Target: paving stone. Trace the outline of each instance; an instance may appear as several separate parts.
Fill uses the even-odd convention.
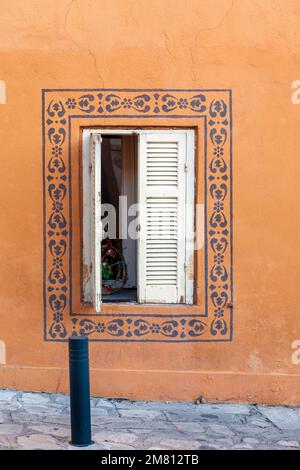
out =
[[[221,414],[219,411],[214,414],[210,413],[198,413],[194,411],[188,410],[184,410],[175,412],[166,410],[165,413],[169,420],[174,421],[184,421],[197,422],[202,424],[207,423],[216,423],[220,422],[229,423],[237,423],[237,424],[241,422],[241,417],[236,414],[225,413]]]
[[[114,409],[116,408],[114,402],[110,400],[101,398],[102,399],[97,399],[93,400],[93,401],[95,408],[107,408]]]
[[[92,412],[91,410],[92,415],[97,416],[119,416],[119,414],[117,410],[113,407],[96,407],[98,406],[91,408]]]
[[[29,424],[27,430],[32,430],[40,434],[47,434],[59,437],[68,438],[70,439],[71,432],[71,428],[69,427],[56,425],[44,424]]]
[[[168,430],[175,426],[171,423],[167,421],[155,420],[148,420],[137,418],[127,418],[115,417],[111,418],[94,416],[92,414],[92,421],[94,425],[101,426],[106,429],[110,430],[112,429],[116,430],[137,429],[143,429],[147,428],[149,429],[164,430]]]
[[[147,402],[147,406],[151,407],[149,408],[155,408],[153,407],[159,408],[165,410],[181,410],[192,411],[197,410],[198,406],[193,403],[187,402],[179,402],[181,403],[175,402]]]
[[[68,395],[64,395],[60,394],[55,396],[54,403],[56,403],[65,406],[69,407],[70,405],[70,396]]]
[[[167,446],[166,441],[167,440],[171,442],[187,440],[198,441],[198,435],[196,440],[192,435],[183,432],[176,429],[174,430],[170,429],[167,433],[161,430],[154,430],[144,437],[144,440],[143,440],[145,448],[148,448],[154,446],[163,446],[168,447],[169,445],[172,447],[170,443]],[[203,437],[205,435],[198,433]]]
[[[60,406],[55,407],[54,405],[50,406],[50,405],[46,407],[47,406],[34,405],[30,404],[30,405],[25,404],[21,409],[26,412],[30,414],[37,414],[42,416],[44,415],[46,416],[50,414],[54,415],[56,414],[60,415],[63,411],[63,407],[62,409]]]
[[[134,408],[146,408],[149,402],[141,400],[137,401],[133,401],[121,399],[114,399],[116,400],[111,400],[111,404],[112,403],[118,408],[123,408],[127,409]],[[150,403],[154,403],[156,402],[152,402]]]
[[[300,446],[298,442],[296,441],[289,441],[281,440],[276,443],[278,446],[292,448],[299,448]]]
[[[52,415],[48,414],[50,415],[43,416],[43,421],[44,423],[63,424],[70,425],[70,415],[68,414],[60,414]]]
[[[201,414],[205,413],[210,414],[221,414],[221,415],[225,414],[248,415],[250,414],[251,407],[247,405],[239,404],[201,404],[196,406],[196,411]]]
[[[260,443],[260,441],[254,438],[251,438],[247,437],[245,438],[244,438],[242,442],[246,444],[251,444],[249,445],[255,446]]]
[[[9,401],[15,398],[17,394],[17,391],[10,390],[4,389],[0,389],[0,405],[1,407],[1,402],[4,402]]]
[[[155,409],[163,411],[172,411],[174,412],[191,411],[195,410],[197,406],[192,403],[181,402],[183,403],[173,402],[159,402],[155,401],[151,402],[147,401],[139,401],[133,402],[125,400],[117,401],[116,399],[114,402],[116,407],[119,409],[123,408],[127,409],[136,408],[148,409],[150,410]]]
[[[199,442],[197,441],[190,440],[186,440],[175,438],[177,439],[173,439],[169,438],[171,439],[164,439],[157,443],[160,447],[167,449],[188,450],[198,449],[199,447]]]
[[[2,412],[5,411],[15,411],[22,408],[22,405],[20,404],[16,401],[4,401],[0,402],[0,409]]]
[[[215,415],[203,413],[194,417],[195,421],[200,422],[206,423],[213,422],[218,422],[220,421],[220,417],[217,415]]]
[[[283,430],[293,430],[300,429],[300,409],[293,409],[285,407],[271,407],[259,406],[258,408],[261,413],[271,421],[274,425]]]
[[[233,424],[231,428],[236,435],[246,435],[250,437],[257,436],[261,437],[259,436],[264,435],[264,434],[266,430],[263,428],[245,424],[239,425]]]
[[[128,432],[116,432],[106,431],[102,431],[94,434],[93,439],[96,443],[101,443],[105,442],[121,444],[131,444],[137,440],[138,439],[136,435]]]
[[[19,402],[26,404],[37,404],[41,405],[48,404],[49,402],[49,396],[48,394],[38,393],[25,393],[19,398]]]
[[[131,433],[136,434],[137,437],[143,439],[148,436],[152,434],[154,430],[152,429],[154,428],[143,428],[145,429],[139,428],[140,429],[132,428],[134,429],[128,428],[127,431]]]
[[[119,412],[120,416],[126,418],[126,417],[131,418],[143,418],[149,420],[156,419],[158,418],[164,420],[166,419],[166,417],[161,411],[157,411],[145,409],[119,409]]]
[[[230,437],[235,435],[233,431],[230,430],[227,426],[218,424],[211,424],[210,426],[209,424],[209,429],[213,432],[217,434],[224,435]]]
[[[23,431],[24,426],[23,425],[7,423],[5,423],[0,425],[0,435],[5,436],[10,435],[14,436],[22,433]]]
[[[154,446],[151,447],[148,447],[147,450],[152,450],[156,451],[161,450],[172,450],[166,447]]]
[[[218,440],[208,439],[199,441],[199,449],[224,450],[227,450],[232,448],[234,444],[233,440],[229,438],[223,439],[216,439]]]
[[[252,446],[248,443],[239,443],[241,444],[236,444],[232,446],[232,449],[235,450],[253,450],[253,446]]]
[[[257,426],[262,428],[266,428],[272,426],[272,423],[271,423],[266,420],[262,418],[259,418],[255,416],[253,417],[251,417],[247,418],[247,423],[248,423],[253,426]]]
[[[77,451],[86,450],[109,450],[108,447],[109,446],[105,444],[101,445],[97,443],[94,443],[88,446],[82,447],[73,446],[68,442],[70,441],[67,441],[62,444],[64,449],[67,450],[73,450]]]
[[[170,421],[174,421],[178,422],[182,421],[187,422],[196,422],[200,423],[202,422],[204,423],[208,421],[204,419],[203,419],[201,415],[196,414],[196,413],[189,410],[184,410],[180,413],[181,412],[177,410],[177,412],[166,410],[164,413]],[[218,417],[213,416],[213,420],[218,420]]]
[[[17,443],[21,448],[29,450],[52,450],[62,448],[59,444],[54,437],[41,434],[32,434],[30,435],[24,435],[17,438]]]
[[[13,436],[4,436],[0,435],[0,448],[9,448],[14,449],[12,448],[16,447],[15,441],[15,437]]]
[[[244,420],[245,422],[245,417],[242,415],[233,414],[227,413],[222,414],[224,415],[218,415],[218,420],[215,420],[215,423],[211,423],[214,424],[218,424],[218,423],[222,424],[230,425],[230,426],[234,424],[243,424]],[[213,421],[212,419],[211,422]]]
[[[204,433],[206,430],[207,429],[198,423],[184,422],[174,422],[175,428],[181,431],[182,431],[190,433]]]
[[[131,445],[126,444],[110,443],[106,443],[106,447],[105,448],[109,450],[136,450],[136,447],[135,447]],[[140,448],[141,450],[141,447]]]
[[[24,411],[14,411],[12,412],[11,413],[11,418],[13,422],[18,423],[24,423],[32,421],[38,421],[42,418],[38,415],[32,414],[30,414]]]

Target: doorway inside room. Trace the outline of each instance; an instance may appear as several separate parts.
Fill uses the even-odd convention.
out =
[[[102,302],[131,302],[137,300],[137,241],[129,236],[128,227],[134,217],[131,210],[137,202],[137,167],[136,163],[137,147],[137,140],[135,135],[103,135],[101,146],[101,188],[102,222],[103,237],[102,242]],[[115,210],[115,216],[109,212],[110,208]],[[110,224],[115,224],[111,228]]]

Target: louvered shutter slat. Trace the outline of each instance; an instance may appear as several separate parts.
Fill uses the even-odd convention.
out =
[[[184,167],[186,159],[186,135],[178,133],[151,132],[140,135],[139,160],[139,193],[141,230],[140,235],[138,257],[139,255],[139,289],[138,296],[140,302],[157,303],[177,303],[184,302],[185,292],[185,273],[184,269],[185,255],[185,180]]]

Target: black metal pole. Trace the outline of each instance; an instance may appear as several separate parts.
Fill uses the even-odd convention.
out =
[[[69,362],[70,384],[70,397],[71,419],[71,444],[75,446],[87,446],[93,443],[91,439],[91,423],[90,400],[89,367],[88,338],[86,337],[69,337]]]

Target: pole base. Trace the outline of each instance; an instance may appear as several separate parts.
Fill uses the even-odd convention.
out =
[[[69,444],[76,447],[86,447],[94,444],[95,443],[92,439],[91,442],[87,444],[75,444],[71,442],[73,441],[69,441]]]

